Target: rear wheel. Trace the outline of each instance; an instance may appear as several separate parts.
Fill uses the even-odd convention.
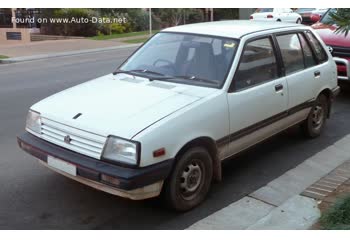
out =
[[[205,198],[210,188],[212,177],[212,158],[206,149],[201,147],[195,147],[188,150],[178,158],[177,164],[169,178],[165,184],[163,193],[168,206],[179,211],[186,211],[200,204]]]
[[[315,138],[319,136],[322,132],[324,128],[328,114],[329,104],[328,100],[326,96],[322,94],[317,99],[309,114],[307,119],[301,125],[304,135],[310,138]]]
[[[301,24],[302,22],[302,21],[299,17],[296,22],[297,24]]]

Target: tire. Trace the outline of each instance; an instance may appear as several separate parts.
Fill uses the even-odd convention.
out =
[[[302,21],[299,17],[296,22],[297,24],[301,24],[302,22]]]
[[[170,176],[166,181],[163,191],[163,196],[166,204],[170,207],[178,211],[187,211],[199,205],[205,198],[210,188],[213,173],[212,158],[206,149],[202,147],[195,147],[188,150],[177,159],[178,160]]]
[[[307,119],[302,123],[301,127],[304,135],[309,138],[315,138],[320,136],[324,128],[328,114],[329,108],[329,102],[326,96],[322,94],[317,99],[309,114]]]
[[[282,22],[281,19],[277,19],[277,22]]]

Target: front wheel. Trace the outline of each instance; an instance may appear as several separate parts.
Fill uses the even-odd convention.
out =
[[[328,113],[328,108],[329,110],[328,103],[329,105],[328,100],[326,96],[324,95],[320,95],[317,99],[309,114],[307,119],[303,122],[301,126],[304,134],[306,137],[313,138],[320,136],[325,125]]]
[[[201,147],[195,147],[188,150],[179,157],[175,167],[169,178],[165,184],[163,193],[167,204],[172,208],[178,211],[187,211],[200,204],[205,198],[210,188],[212,177],[212,158],[206,149]]]

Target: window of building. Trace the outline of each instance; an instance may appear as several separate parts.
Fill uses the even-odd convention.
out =
[[[12,15],[12,11],[11,8],[0,8],[0,27],[9,28],[7,27],[12,27],[12,23],[11,19]]]

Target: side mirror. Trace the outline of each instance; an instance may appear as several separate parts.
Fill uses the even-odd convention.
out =
[[[310,18],[312,22],[313,23],[314,23],[318,22],[321,18],[322,17],[318,14],[312,14]]]

